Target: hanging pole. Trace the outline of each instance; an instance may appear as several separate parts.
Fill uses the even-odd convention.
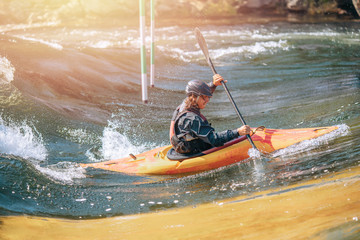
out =
[[[147,77],[146,60],[146,56],[145,37],[145,0],[139,0],[140,23],[140,33],[141,45],[140,49],[141,55],[141,75],[142,95],[142,99],[144,103],[148,103],[147,84]]]
[[[154,38],[155,30],[155,18],[154,5],[154,1],[156,0],[151,0],[151,37],[151,64],[150,79],[150,83],[151,87],[154,87],[154,83],[155,67],[155,42]]]

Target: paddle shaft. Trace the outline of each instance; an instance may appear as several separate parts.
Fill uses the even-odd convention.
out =
[[[214,66],[208,53],[208,49],[204,38],[203,37],[199,29],[197,27],[196,29],[196,34],[200,48],[201,48],[214,75],[217,74],[217,73]],[[229,99],[233,106],[238,116],[243,124],[243,125],[247,125],[238,108],[233,98],[224,81],[220,81],[223,86]],[[258,150],[251,138],[251,137],[248,133],[246,136],[248,140],[252,146],[255,150]]]

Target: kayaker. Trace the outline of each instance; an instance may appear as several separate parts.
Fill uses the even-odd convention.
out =
[[[198,80],[189,81],[186,87],[187,98],[180,104],[174,112],[171,122],[170,131],[170,141],[175,151],[180,154],[190,155],[202,152],[213,147],[221,146],[225,143],[242,135],[250,134],[250,127],[246,125],[234,130],[228,130],[221,132],[215,132],[215,130],[207,120],[200,112],[200,110],[205,108],[217,86],[221,85],[221,81],[227,82],[219,74],[213,75],[213,81],[208,84],[202,81]]]

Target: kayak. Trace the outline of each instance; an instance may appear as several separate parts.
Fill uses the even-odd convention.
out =
[[[119,159],[95,163],[85,164],[81,164],[82,167],[88,167],[130,174],[165,175],[184,174],[200,172],[214,169],[232,164],[238,162],[244,161],[249,158],[248,150],[252,147],[245,135],[226,143],[220,147],[215,147],[194,156],[190,156],[187,158],[176,158],[169,159],[168,152],[172,150],[172,145],[157,148],[137,155],[130,154],[130,156]],[[255,145],[259,151],[265,154],[270,153],[275,151],[306,140],[313,139],[338,129],[337,125],[328,127],[309,128],[291,129],[269,129],[265,128],[255,132],[251,137]]]

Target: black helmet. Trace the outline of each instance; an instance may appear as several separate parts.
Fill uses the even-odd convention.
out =
[[[194,94],[194,95],[199,96],[203,95],[211,97],[212,95],[212,93],[210,87],[205,82],[198,80],[191,80],[193,81],[189,81],[186,87],[186,91],[187,95]]]

